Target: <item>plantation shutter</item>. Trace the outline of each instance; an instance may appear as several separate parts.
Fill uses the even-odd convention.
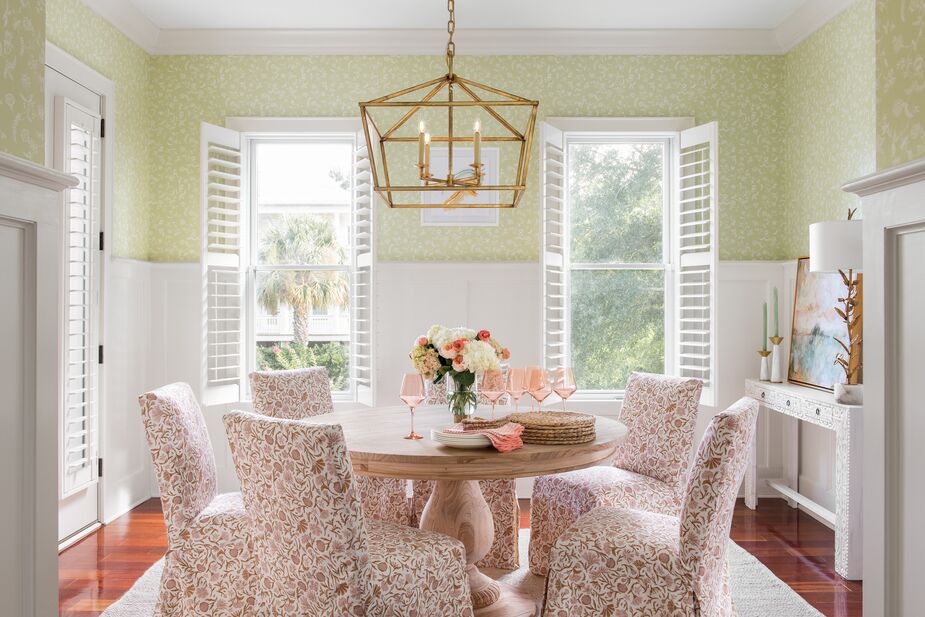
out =
[[[239,132],[202,122],[201,134],[202,273],[203,277],[202,319],[202,375],[203,403],[208,405],[240,401],[243,370],[244,282],[243,232],[245,219],[242,198],[242,179],[243,159]]]
[[[361,130],[356,135],[354,155],[353,246],[352,343],[351,372],[354,382],[356,401],[366,405],[373,405],[375,401],[373,361],[373,288],[375,252],[373,239],[374,221],[374,198],[371,186],[370,158],[364,134]]]
[[[98,388],[99,334],[98,330],[100,263],[100,116],[63,97],[56,97],[56,156],[59,169],[76,177],[79,183],[65,192],[66,290],[65,323],[66,343],[64,401],[62,421],[61,491],[63,499],[97,481],[96,466],[98,435]]]
[[[541,185],[543,256],[543,360],[545,369],[554,369],[565,365],[567,349],[566,307],[565,228],[565,164],[564,135],[562,131],[547,123],[542,123],[540,128],[541,138]]]
[[[718,248],[717,243],[717,123],[713,122],[682,131],[680,135],[679,192],[675,223],[674,257],[676,294],[676,372],[679,376],[703,379],[704,385],[701,402],[706,405],[714,405],[717,379],[716,362],[717,351],[716,330]]]

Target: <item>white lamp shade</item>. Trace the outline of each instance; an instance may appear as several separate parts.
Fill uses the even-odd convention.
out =
[[[819,222],[810,225],[810,272],[833,272],[839,270],[861,270],[863,266],[862,235],[862,219],[852,220]]]

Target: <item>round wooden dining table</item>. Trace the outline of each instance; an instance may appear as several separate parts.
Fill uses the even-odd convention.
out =
[[[522,448],[503,454],[490,447],[479,449],[456,449],[441,445],[430,438],[431,429],[442,429],[453,424],[447,407],[420,407],[415,413],[414,428],[425,437],[420,440],[403,439],[412,426],[408,407],[387,407],[339,411],[312,418],[313,422],[338,424],[342,426],[355,473],[376,477],[436,481],[434,489],[422,515],[420,527],[459,539],[466,549],[467,569],[474,610],[478,617],[526,617],[535,615],[536,607],[534,599],[494,580],[478,570],[474,564],[487,554],[493,542],[494,526],[490,509],[481,492],[478,480],[532,477],[589,467],[611,458],[627,428],[620,422],[598,416],[596,420],[596,438],[591,442],[575,445],[549,445],[527,444]]]

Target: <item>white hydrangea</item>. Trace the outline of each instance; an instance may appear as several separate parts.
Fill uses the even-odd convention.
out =
[[[432,325],[430,329],[427,331],[426,335],[429,340],[432,344],[436,344],[435,342],[437,338],[442,336],[442,333],[445,329],[445,327],[438,325]]]
[[[446,328],[439,326],[434,326],[428,331],[427,335],[433,345],[440,351],[445,344],[451,343],[458,339],[463,339],[470,340],[475,338],[476,333],[473,329],[461,327],[450,328]]]
[[[472,372],[480,372],[490,370],[500,370],[500,363],[496,351],[489,343],[482,341],[471,341],[465,346],[463,368]]]

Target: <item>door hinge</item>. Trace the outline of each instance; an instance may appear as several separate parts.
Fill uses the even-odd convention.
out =
[[[105,138],[106,134],[106,119],[102,117],[100,127],[100,139]]]
[[[98,348],[98,364],[103,365],[104,355],[103,345],[99,345]]]
[[[99,250],[102,251],[104,250],[104,232],[100,231],[99,234]]]
[[[103,476],[103,460],[102,458],[98,458],[98,470],[97,477],[100,478]]]

